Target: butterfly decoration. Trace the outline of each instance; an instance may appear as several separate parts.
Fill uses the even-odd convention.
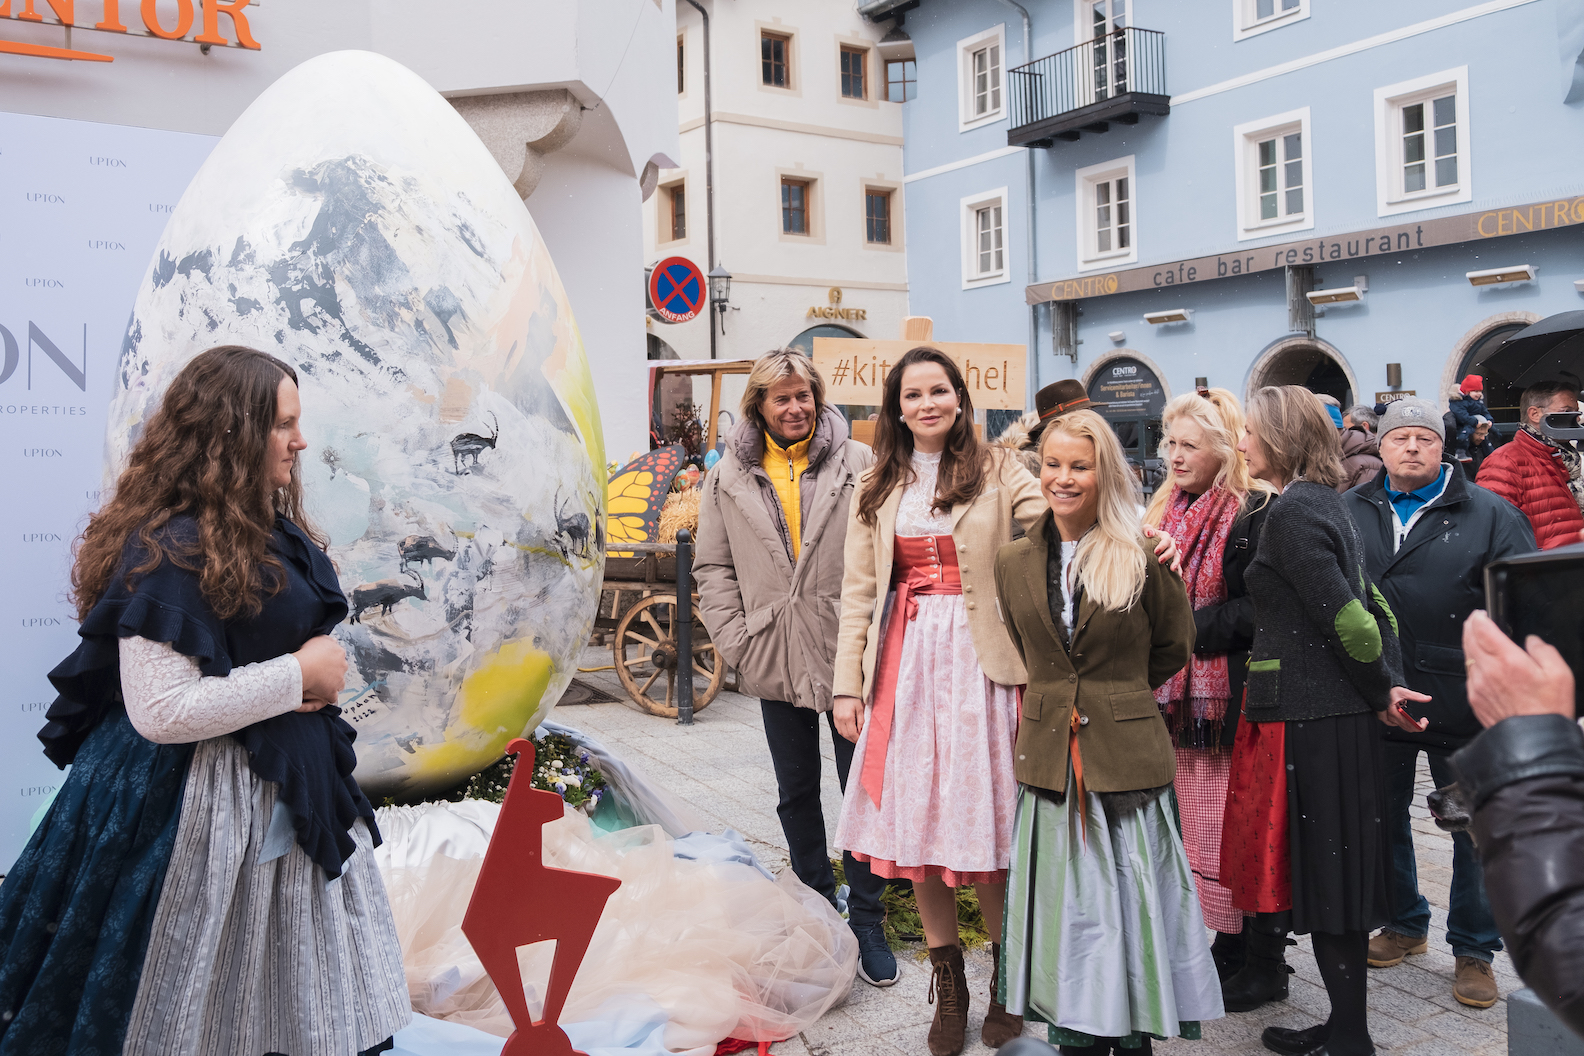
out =
[[[611,477],[608,488],[607,545],[625,542],[646,542],[652,540],[657,531],[660,514],[674,478],[683,465],[686,457],[682,444],[672,444],[653,450],[634,459]]]

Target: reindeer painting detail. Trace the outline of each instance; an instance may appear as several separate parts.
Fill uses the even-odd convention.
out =
[[[489,412],[493,422],[492,434],[487,437],[473,433],[462,433],[450,441],[450,448],[454,458],[456,475],[461,475],[469,471],[463,467],[465,459],[471,456],[471,467],[478,467],[481,453],[486,449],[495,449],[499,436],[499,424],[494,412]]]
[[[389,615],[396,604],[406,598],[415,597],[421,600],[427,600],[424,581],[417,571],[408,570],[401,573],[401,578],[386,579],[357,586],[351,592],[349,623],[359,623],[365,610],[380,606],[381,615]],[[406,580],[407,575],[413,578],[411,582]]]
[[[455,557],[456,551],[443,549],[433,537],[427,536],[409,535],[398,544],[401,572],[407,572],[409,564],[418,563],[429,564],[435,558],[450,560]]]
[[[556,536],[563,557],[569,559],[574,553],[579,557],[585,559],[590,558],[590,521],[588,515],[580,511],[567,517],[566,508],[572,499],[559,502],[559,488],[557,492],[558,503],[554,511],[557,525]]]

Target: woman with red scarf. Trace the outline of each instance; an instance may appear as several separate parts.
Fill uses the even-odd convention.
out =
[[[1176,748],[1176,784],[1182,832],[1206,924],[1218,933],[1211,950],[1223,982],[1235,975],[1243,965],[1243,918],[1220,879],[1221,829],[1237,715],[1254,628],[1253,604],[1244,587],[1243,571],[1254,555],[1271,489],[1250,476],[1236,445],[1244,430],[1244,416],[1235,396],[1226,389],[1210,389],[1176,398],[1163,409],[1163,451],[1169,478],[1153,497],[1145,521],[1178,539],[1183,555],[1183,577],[1194,611],[1196,642],[1190,664],[1155,691]]]

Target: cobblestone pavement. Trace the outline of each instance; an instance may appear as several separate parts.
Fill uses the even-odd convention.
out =
[[[555,720],[582,730],[601,741],[659,785],[681,797],[719,828],[732,827],[745,836],[768,867],[778,871],[787,867],[786,849],[776,812],[776,788],[756,699],[724,691],[688,727],[640,712],[625,702],[559,707]],[[1430,951],[1391,969],[1370,969],[1370,1027],[1378,1052],[1392,1056],[1498,1056],[1506,1053],[1506,1003],[1482,1010],[1462,1006],[1452,997],[1453,957],[1443,938],[1451,877],[1451,840],[1431,822],[1422,795],[1433,787],[1422,761],[1413,813],[1421,889],[1433,908]],[[788,1056],[922,1056],[933,1009],[927,1002],[929,967],[921,946],[916,952],[898,951],[903,974],[895,986],[881,990],[856,981],[850,1000],[797,1037],[774,1046],[771,1052]],[[1267,1025],[1307,1026],[1324,1019],[1329,1007],[1307,938],[1288,955],[1295,970],[1289,1000],[1204,1024],[1203,1041],[1156,1044],[1156,1051],[1192,1056],[1263,1053],[1258,1035]],[[987,949],[966,954],[971,995],[969,1056],[987,1056],[990,1051],[976,1041],[991,974]],[[833,830],[841,806],[829,741],[825,741],[825,804],[828,829]],[[626,700],[613,671],[579,673],[578,678]],[[1506,954],[1497,954],[1496,972],[1503,996],[1521,985]],[[610,664],[610,649],[591,648],[584,653],[583,668]],[[1043,1028],[1030,1027],[1027,1032],[1043,1037]]]

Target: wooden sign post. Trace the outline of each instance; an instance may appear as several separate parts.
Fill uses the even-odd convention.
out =
[[[903,322],[904,339],[887,341],[861,339],[813,338],[813,359],[826,384],[825,400],[832,404],[877,406],[882,402],[885,380],[892,365],[913,347],[926,343],[952,357],[961,372],[975,409],[1025,410],[1027,346],[1017,344],[945,343],[930,341],[928,320],[918,316]]]

